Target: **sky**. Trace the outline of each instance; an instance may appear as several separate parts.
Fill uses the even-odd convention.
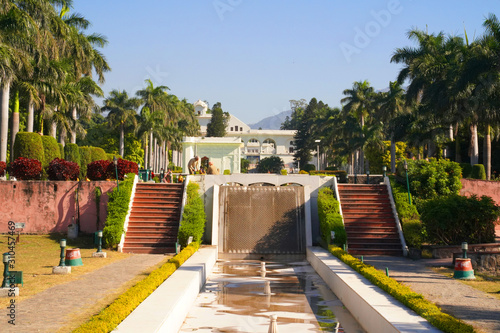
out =
[[[317,98],[331,106],[340,106],[343,90],[351,88],[354,81],[368,80],[375,90],[384,90],[396,77],[402,65],[389,62],[396,48],[415,46],[407,37],[408,30],[416,28],[433,33],[442,32],[463,37],[465,28],[470,41],[485,33],[482,24],[490,12],[500,17],[500,1],[401,0],[364,1],[312,0],[304,1],[266,0],[74,0],[73,11],[84,15],[93,25],[86,31],[99,33],[107,37],[109,43],[102,51],[112,69],[102,87],[106,95],[113,89],[126,90],[130,97],[145,86],[144,79],[151,79],[154,84],[170,87],[169,92],[192,103],[199,99],[208,101],[210,106],[221,101],[222,108],[248,124],[290,109],[289,100]]]

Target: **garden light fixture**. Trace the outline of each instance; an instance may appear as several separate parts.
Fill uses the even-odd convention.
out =
[[[319,147],[319,143],[322,141],[318,139],[316,140],[315,141],[316,145],[317,143],[317,171],[319,171],[319,167],[320,163],[319,162],[320,156]]]
[[[412,205],[412,201],[411,198],[409,182],[408,175],[408,165],[406,160],[404,160],[404,167],[406,175],[406,179],[407,187],[408,194],[409,204]]]
[[[59,266],[67,266],[65,265],[64,254],[64,250],[66,246],[66,239],[61,239],[60,242],[61,253],[60,254],[60,261]]]
[[[97,236],[98,234],[98,248],[97,252],[102,252],[102,241],[103,231],[101,230],[99,230]]]
[[[4,270],[3,277],[2,288],[8,288],[9,286],[8,279],[9,281],[9,265],[10,257],[9,253],[3,253],[3,258]]]
[[[113,158],[113,162],[115,166],[116,181],[117,183],[117,191],[119,191],[119,183],[118,176],[117,167],[118,161],[115,155]]]
[[[367,179],[367,184],[371,183],[369,181],[370,171],[368,170],[366,171]]]
[[[463,254],[463,258],[466,259],[467,257],[468,243],[466,242],[462,242],[461,246]]]
[[[386,176],[387,167],[385,165],[383,167],[382,165],[383,174],[384,179]]]

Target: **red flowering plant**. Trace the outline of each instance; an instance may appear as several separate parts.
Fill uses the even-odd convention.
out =
[[[40,161],[34,159],[19,157],[15,161],[11,163],[10,170],[11,176],[13,176],[19,180],[39,180],[41,176],[42,169],[42,165]]]
[[[123,159],[118,159],[117,164],[117,168],[118,178],[119,180],[123,180],[125,175],[129,173],[133,173],[138,174],[138,167],[137,163]],[[108,174],[109,178],[116,179],[116,175],[115,166],[113,162],[112,161],[108,167]]]
[[[108,172],[109,166],[113,164],[111,161],[105,160],[99,160],[89,163],[87,166],[87,178],[94,181],[101,180],[105,180],[109,178],[109,176]]]
[[[6,167],[6,162],[0,161],[0,177],[1,177],[5,175],[6,168],[7,166]]]
[[[50,162],[47,168],[47,172],[49,180],[65,180],[63,181],[72,180],[77,180],[80,170],[80,169],[77,163],[56,158]]]

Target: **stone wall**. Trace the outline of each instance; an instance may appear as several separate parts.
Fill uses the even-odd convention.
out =
[[[116,183],[107,181],[89,182],[63,181],[0,181],[0,233],[8,233],[8,221],[25,222],[26,226],[22,232],[41,234],[56,232],[66,233],[70,224],[80,216],[80,230],[85,233],[91,233],[103,228],[107,213],[108,195],[116,185]],[[100,223],[97,227],[97,212],[95,188],[100,186],[102,193],[99,206],[99,213]]]
[[[489,181],[470,179],[461,179],[462,184],[462,188],[459,195],[466,196],[470,196],[474,194],[478,196],[486,195],[491,197],[499,206],[500,204],[500,182],[493,181]]]

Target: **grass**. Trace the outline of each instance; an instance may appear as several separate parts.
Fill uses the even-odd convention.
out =
[[[473,288],[484,292],[500,300],[500,277],[496,277],[475,271],[474,274],[477,279],[471,280],[457,280]],[[450,267],[433,267],[432,270],[438,273],[447,277],[453,277],[454,269]]]
[[[51,233],[51,235],[20,235],[20,242],[15,245],[15,268],[10,270],[23,271],[24,286],[19,285],[20,292],[20,296],[16,298],[16,302],[24,300],[53,286],[78,279],[81,275],[95,270],[116,261],[129,257],[129,254],[106,250],[107,254],[107,258],[92,258],[92,253],[96,251],[91,237],[81,237],[75,240],[67,240],[67,248],[79,248],[84,266],[76,266],[72,267],[72,273],[67,275],[56,275],[52,274],[52,268],[60,263],[60,251],[59,240],[65,236]],[[0,235],[0,249],[1,253],[8,252],[8,235]],[[0,298],[0,308],[5,306],[9,303],[9,298]]]

